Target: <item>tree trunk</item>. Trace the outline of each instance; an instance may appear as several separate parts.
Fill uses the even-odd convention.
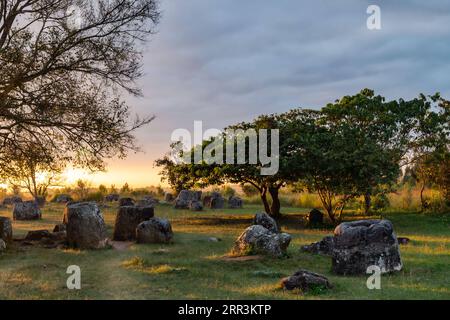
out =
[[[277,187],[270,187],[269,190],[272,200],[271,209],[271,213],[270,213],[272,217],[277,218],[281,216],[280,210],[281,206],[279,198],[279,188]]]
[[[424,196],[423,195],[425,188],[425,183],[423,183],[422,186],[420,193],[421,207],[422,211],[424,211],[425,210],[427,206],[425,202]]]
[[[329,217],[333,224],[337,223],[336,222],[335,216],[335,212],[332,203],[332,197],[328,192],[324,191],[318,190],[318,194],[323,206],[323,207],[326,211]]]
[[[371,202],[371,194],[372,193],[368,192],[364,195],[364,211],[365,215],[369,215],[370,214]]]
[[[336,224],[336,221],[334,209],[331,207],[326,206],[328,207],[325,208],[329,217],[333,224]]]
[[[263,188],[260,195],[262,201],[264,206],[265,212],[270,215],[271,215],[271,209],[268,202],[267,197],[267,188]]]

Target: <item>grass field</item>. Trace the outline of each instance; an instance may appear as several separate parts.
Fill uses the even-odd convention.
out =
[[[307,210],[296,208],[284,208],[285,217],[280,223],[284,231],[292,234],[293,240],[288,250],[289,258],[242,261],[229,261],[223,258],[232,246],[235,238],[250,224],[254,213],[260,210],[259,206],[251,205],[242,210],[209,210],[202,213],[175,210],[165,204],[156,207],[156,216],[170,218],[175,234],[175,243],[171,245],[132,245],[126,250],[107,249],[96,251],[82,251],[62,249],[47,249],[36,246],[20,247],[14,244],[0,258],[0,299],[450,299],[450,217],[404,213],[393,213],[385,215],[394,225],[397,235],[411,238],[411,243],[400,248],[405,269],[399,273],[382,277],[382,290],[367,290],[365,277],[350,277],[336,276],[331,273],[331,262],[329,257],[313,255],[299,251],[300,246],[318,240],[331,233],[333,229],[313,230],[305,229],[300,221]],[[327,275],[334,285],[333,290],[316,294],[301,295],[293,292],[285,292],[279,288],[280,279],[291,274],[301,268]],[[14,236],[18,237],[30,230],[50,229],[62,219],[63,205],[51,204],[43,209],[43,220],[36,222],[14,222]],[[66,270],[69,265],[79,265],[82,272],[82,290],[68,290],[66,286]],[[116,208],[102,209],[111,235],[115,216]],[[1,210],[0,215],[11,217],[11,210]],[[221,242],[209,242],[208,237],[219,237]],[[358,218],[347,215],[347,219]]]

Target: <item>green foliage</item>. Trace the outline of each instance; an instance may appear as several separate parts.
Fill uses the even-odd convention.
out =
[[[307,177],[303,183],[312,191],[318,193],[326,210],[333,221],[338,220],[347,202],[354,197],[364,195],[366,199],[393,188],[401,172],[400,168],[402,161],[411,158],[411,153],[442,145],[448,135],[448,103],[437,95],[430,97],[422,95],[412,100],[385,101],[384,97],[376,96],[372,90],[365,89],[353,96],[346,96],[322,109],[318,129],[309,138],[305,148],[308,152],[306,158],[310,160],[311,167],[306,169]],[[447,114],[434,111],[437,104],[447,109]]]
[[[413,192],[411,187],[407,187],[406,190],[403,200],[403,208],[408,210],[412,208],[413,202]]]
[[[167,182],[177,194],[183,190],[189,190],[193,188],[196,184],[197,180],[195,172],[189,164],[178,164],[173,161],[169,156],[164,156],[164,157],[155,161],[155,165],[160,168],[161,181],[167,181]]]
[[[233,164],[224,157],[230,156],[224,152],[223,164],[208,164],[204,162],[191,164],[176,164],[167,157],[156,161],[156,165],[163,167],[161,173],[171,186],[178,191],[182,188],[191,188],[195,186],[203,187],[211,185],[222,185],[226,183],[237,184],[248,184],[253,186],[259,193],[266,212],[276,217],[280,215],[280,207],[279,190],[289,182],[294,182],[301,178],[304,172],[302,166],[303,160],[299,152],[299,144],[304,131],[310,130],[318,113],[317,111],[299,109],[281,114],[263,115],[250,122],[243,122],[226,128],[222,135],[203,142],[202,146],[196,146],[204,150],[212,142],[222,144],[225,150],[225,143],[234,148]],[[250,139],[243,134],[237,134],[238,138],[227,142],[227,133],[231,130],[235,132],[253,132],[257,137],[261,130],[279,130],[279,171],[272,175],[261,175],[261,164],[252,164],[249,158],[250,150]],[[244,142],[245,156],[245,161],[238,163],[238,144],[237,140]],[[271,146],[271,137],[269,133],[267,144]],[[192,157],[196,149],[192,149],[188,155]],[[253,152],[259,153],[259,143]],[[177,145],[171,145],[174,150]]]
[[[440,193],[436,194],[432,194],[432,196],[426,198],[427,203],[427,207],[425,213],[450,213],[450,202],[449,202],[443,197],[442,197]]]
[[[377,212],[386,210],[390,205],[390,203],[389,199],[386,194],[382,193],[377,195],[372,199],[372,209]]]
[[[82,199],[85,201],[89,201],[102,202],[104,198],[104,194],[102,192],[98,191],[96,192],[88,192],[86,196]]]
[[[448,151],[439,152],[438,150],[434,152],[423,156],[416,167],[416,173],[419,181],[420,181],[426,185],[431,185],[435,186],[439,189],[446,200],[450,201],[450,152]]]
[[[250,197],[254,196],[259,194],[258,188],[257,190],[253,185],[249,184],[242,184],[241,187],[241,189],[245,196]]]
[[[247,158],[245,163],[237,164],[236,157],[233,163],[227,163],[224,152],[223,164],[208,164],[204,162],[178,165],[166,157],[157,161],[157,165],[163,168],[161,175],[177,190],[229,183],[251,185],[258,191],[266,212],[277,217],[280,213],[280,189],[287,185],[317,194],[324,208],[333,222],[339,222],[340,216],[350,201],[361,196],[365,196],[365,212],[370,209],[371,198],[393,189],[401,174],[401,167],[404,160],[416,158],[430,150],[440,150],[448,146],[449,118],[449,103],[438,95],[430,96],[421,95],[417,98],[407,101],[402,99],[389,101],[367,88],[355,95],[343,97],[318,111],[303,109],[296,109],[280,114],[263,115],[250,122],[244,122],[225,128],[229,130],[252,130],[257,133],[264,129],[279,129],[279,171],[273,175],[263,177],[260,172],[261,165],[250,164]],[[432,172],[439,173],[439,183],[444,194],[448,194],[448,167],[445,163],[440,169],[433,168]],[[228,137],[226,131],[221,136],[213,138],[187,152],[191,159],[196,150],[205,151],[211,142],[223,144]],[[247,156],[251,150],[248,142],[244,139]],[[235,157],[237,147],[233,144]]]

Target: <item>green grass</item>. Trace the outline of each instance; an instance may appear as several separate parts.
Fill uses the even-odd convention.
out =
[[[232,247],[234,240],[251,222],[254,213],[261,208],[255,204],[241,210],[210,210],[200,213],[174,210],[169,206],[161,205],[156,208],[156,216],[170,218],[175,234],[175,243],[171,245],[133,245],[127,250],[120,251],[112,249],[93,251],[84,251],[11,246],[0,258],[0,299],[450,299],[450,217],[401,213],[390,213],[386,217],[394,223],[397,235],[412,238],[410,245],[400,247],[405,268],[400,273],[382,276],[382,290],[367,290],[365,277],[344,277],[331,274],[331,258],[299,252],[300,246],[318,240],[331,233],[332,229],[305,229],[300,222],[306,209],[284,208],[285,217],[281,222],[282,229],[294,236],[288,251],[289,258],[242,261],[229,261],[222,258]],[[279,288],[280,279],[291,274],[301,268],[324,274],[335,285],[332,290],[304,295],[284,291]],[[44,209],[42,222],[14,222],[14,232],[16,237],[26,234],[27,230],[50,229],[62,220],[62,205],[51,204]],[[66,285],[67,275],[66,270],[69,265],[79,265],[82,272],[82,290],[67,290]],[[102,209],[111,235],[116,208]],[[219,237],[221,242],[209,242],[208,237]],[[2,210],[0,216],[11,216],[10,210]]]

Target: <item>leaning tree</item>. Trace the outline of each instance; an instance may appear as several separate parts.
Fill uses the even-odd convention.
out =
[[[163,156],[163,157],[155,161],[155,166],[160,168],[161,181],[166,182],[170,185],[173,190],[178,194],[183,190],[189,190],[193,188],[198,185],[198,180],[191,167],[189,163],[183,163],[174,161],[173,156],[182,156],[182,151],[180,143],[171,144],[171,153]]]
[[[250,122],[243,122],[228,127],[219,135],[206,140],[202,144],[187,151],[186,161],[180,163],[167,156],[156,161],[156,165],[162,168],[161,173],[175,189],[186,187],[217,185],[226,183],[247,184],[253,186],[258,192],[266,212],[277,219],[281,214],[281,205],[279,197],[279,190],[289,183],[297,181],[304,175],[305,164],[309,159],[303,157],[303,149],[300,144],[305,143],[304,137],[310,136],[309,131],[314,130],[314,124],[318,115],[318,111],[297,109],[286,113],[279,114],[263,115]],[[257,160],[257,155],[261,156],[261,151],[278,163],[277,170],[268,174],[262,174],[262,169],[269,166],[260,156]],[[278,156],[274,155],[272,140],[272,130],[278,130]],[[195,153],[198,151],[216,161],[195,161]],[[175,148],[175,152],[180,152],[180,157],[186,156],[179,148]],[[264,130],[265,134],[260,135]]]
[[[154,30],[159,18],[156,0],[100,0],[92,1],[70,0],[0,0],[0,166],[7,166],[11,156],[6,150],[16,149],[26,153],[25,145],[30,138],[42,148],[57,150],[76,165],[81,165],[90,169],[103,169],[105,158],[117,155],[123,158],[129,150],[138,150],[132,133],[135,129],[149,123],[154,117],[130,119],[129,106],[119,98],[121,93],[140,94],[135,82],[140,75],[142,44]]]

